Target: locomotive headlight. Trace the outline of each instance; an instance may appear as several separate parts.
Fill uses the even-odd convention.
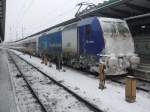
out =
[[[109,67],[114,69],[117,68],[118,64],[118,59],[114,56],[112,57],[110,57],[108,61]]]

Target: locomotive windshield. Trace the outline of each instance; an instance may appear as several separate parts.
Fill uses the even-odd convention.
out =
[[[119,36],[124,37],[129,37],[129,31],[126,24],[123,22],[116,22],[117,27],[119,34]]]
[[[103,24],[104,28],[103,26],[104,35],[111,35],[111,37],[115,37],[115,36],[117,32],[116,33],[116,28],[114,23],[109,21],[105,21],[104,23],[103,21]]]
[[[108,21],[104,21],[103,23],[103,27],[104,35],[109,35],[113,38],[120,37],[129,37],[129,31],[127,25],[123,22],[116,22]]]
[[[117,19],[111,19],[101,18],[101,25],[103,32],[103,34],[105,42],[105,53],[108,54],[114,53],[115,54],[119,54],[117,55],[121,54],[132,53],[134,52],[134,45],[133,40],[127,25],[125,21]]]

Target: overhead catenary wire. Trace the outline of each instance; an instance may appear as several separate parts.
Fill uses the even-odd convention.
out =
[[[75,13],[74,10],[78,7],[76,6],[72,8],[71,6],[71,9],[68,9],[62,13],[58,13],[58,15],[53,17],[48,17],[50,18],[46,17],[49,19],[43,21],[47,21],[42,24],[40,23],[42,22],[38,22],[41,24],[37,26],[34,26],[33,23],[30,27],[26,26],[26,30],[30,31],[32,34],[33,32],[31,31],[38,29],[42,30],[42,29],[50,27],[56,24],[57,23],[59,23],[61,19],[62,19],[66,18],[67,20],[67,18],[66,15],[70,13]],[[26,16],[26,15],[34,3],[34,0],[31,0],[27,7],[25,8],[23,12],[23,16],[20,17],[22,18],[20,18],[18,23],[16,24],[18,24],[16,28],[17,29],[19,29],[20,26],[20,29],[24,29],[22,27],[24,26],[21,24],[24,19]],[[56,14],[55,9],[58,9],[58,7],[54,9],[47,13],[50,15],[51,15],[55,12]],[[68,4],[73,1],[71,0],[64,2],[64,4]],[[28,35],[31,33],[27,32],[26,35],[23,36],[27,36],[28,33]],[[75,3],[80,3],[80,0],[79,0]],[[33,30],[29,30],[32,28],[33,28]],[[54,24],[50,24],[53,22]],[[36,24],[38,24],[37,22]],[[43,20],[43,17],[42,18]]]
[[[25,16],[30,9],[34,2],[34,0],[31,0],[30,2],[23,12],[23,15],[22,13],[23,16],[21,16],[18,23],[16,24],[18,24],[17,27],[17,28],[22,24],[20,24],[24,19]]]
[[[66,16],[66,14],[72,13],[76,9],[76,6],[70,9],[66,10],[64,13],[59,14],[57,16],[54,17],[49,19],[48,19],[49,21],[44,22],[44,24],[40,24],[41,25],[35,26],[32,24],[32,26],[30,26],[30,28],[32,27],[33,29],[41,29],[39,31],[50,27],[54,25],[55,25],[54,23],[53,25],[48,25],[48,26],[45,26],[45,25],[49,24],[49,21],[51,22],[55,20],[56,23],[58,23],[57,21],[58,21],[58,19],[60,20],[60,17],[62,17],[62,16],[65,17]],[[38,32],[37,30],[35,33]],[[59,18],[56,20],[56,18]],[[33,30],[32,31],[33,32]],[[33,26],[34,26],[34,27]],[[44,26],[45,26],[45,27]],[[42,28],[41,28],[42,27]],[[43,27],[44,27],[44,28]],[[28,36],[29,36],[29,35]]]
[[[20,4],[21,8],[17,10],[19,10],[19,11],[17,15],[19,16],[16,17],[16,21],[17,23],[20,19],[22,14],[22,11],[23,13],[25,9],[26,11],[26,2],[27,4],[26,0],[23,0],[25,1],[21,3],[24,5],[21,6]]]
[[[24,20],[24,18],[28,11],[29,11],[34,2],[34,0],[31,0],[31,2],[28,4],[27,8],[25,8],[25,10],[23,11],[23,14],[22,14],[24,16],[20,17],[19,22],[17,24],[19,24],[17,25],[16,29],[19,29],[20,26],[23,27],[23,25],[21,25],[21,23]],[[53,19],[58,17],[55,17]],[[66,3],[68,3],[68,1]],[[61,16],[61,15],[58,15]],[[21,29],[23,29],[21,28]],[[56,10],[56,9],[55,9]],[[54,12],[54,11],[53,11]],[[32,25],[33,26],[33,25]],[[40,25],[41,26],[41,25]],[[23,30],[22,30],[23,31]],[[23,33],[23,32],[22,33]]]

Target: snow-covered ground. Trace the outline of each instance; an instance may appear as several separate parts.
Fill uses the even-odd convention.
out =
[[[72,90],[77,93],[84,98],[88,100],[96,105],[101,109],[107,112],[150,112],[150,93],[146,93],[141,91],[137,91],[136,102],[134,103],[129,103],[125,101],[125,87],[122,85],[117,84],[109,81],[106,81],[106,89],[102,90],[99,90],[98,87],[99,82],[98,79],[94,78],[84,75],[83,74],[67,68],[63,68],[66,69],[66,72],[61,71],[57,71],[54,64],[51,68],[45,65],[41,64],[41,60],[38,58],[34,57],[30,58],[30,56],[26,54],[26,55],[17,51],[12,51],[14,52],[26,60],[31,63],[38,68],[57,80],[57,81],[61,81],[64,85],[68,87]]]
[[[32,95],[29,89],[28,89],[26,84],[24,80],[22,79],[24,78],[19,77],[20,74],[16,68],[14,64],[13,64],[9,61],[8,63],[10,75],[12,85],[14,93],[15,99],[18,109],[18,111],[16,112],[41,112],[41,108],[39,104],[35,102],[37,101],[35,99]]]
[[[29,65],[25,62],[19,58],[15,56],[15,61],[24,75],[28,81],[28,82],[40,100],[48,112],[92,112],[86,105],[79,101],[77,99],[62,88],[57,85],[42,74],[36,70],[36,69]],[[16,76],[12,77],[15,78],[16,81],[14,81],[15,83],[18,82],[18,85],[15,85],[16,89],[17,88],[24,88],[23,89],[19,89],[20,91],[17,90],[17,96],[19,99],[23,99],[19,96],[25,97],[23,96],[27,97],[23,100],[21,102],[23,105],[25,103],[25,104],[25,108],[28,104],[28,106],[34,108],[29,110],[33,110],[33,112],[37,112],[36,107],[34,110],[35,103],[27,103],[26,105],[25,101],[26,103],[28,100],[32,100],[31,97],[32,96],[31,93],[29,94],[26,87],[24,83],[19,81],[23,78],[16,78]],[[22,111],[25,112],[31,112],[27,110],[30,108],[28,108],[23,109],[28,111]],[[11,72],[14,74],[14,71]],[[24,93],[25,90],[25,95]]]

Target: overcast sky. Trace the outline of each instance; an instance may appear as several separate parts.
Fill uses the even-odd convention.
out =
[[[78,8],[77,6],[76,8],[76,4],[82,2],[88,2],[96,4],[101,3],[105,0],[7,0],[6,13],[6,24],[5,37],[5,41],[11,41],[25,37],[42,30],[46,28],[50,27],[59,23],[67,20],[73,18]]]

